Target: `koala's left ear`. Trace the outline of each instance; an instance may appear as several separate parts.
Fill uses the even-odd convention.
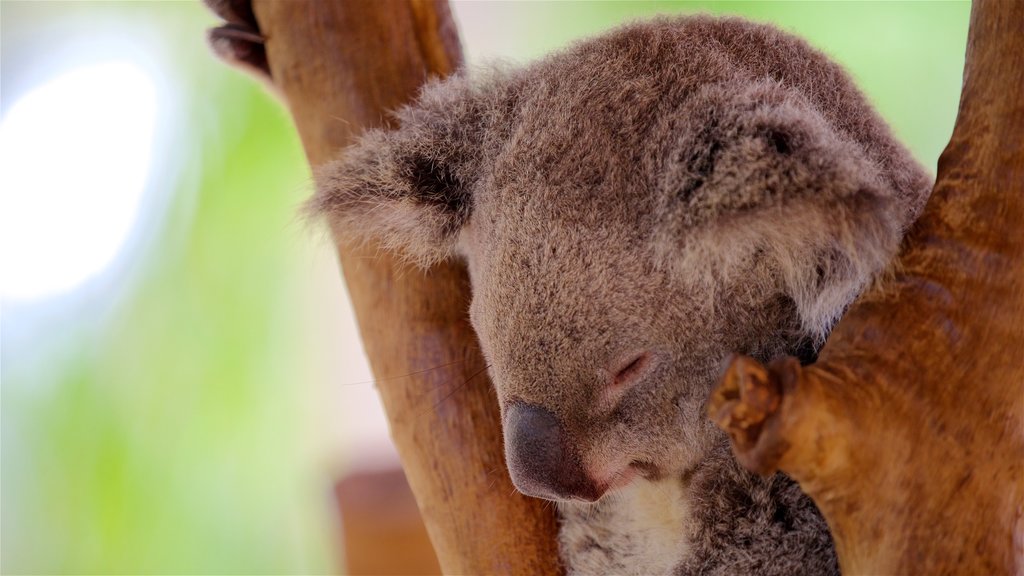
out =
[[[673,261],[685,277],[708,287],[732,286],[739,292],[779,291],[793,301],[803,330],[821,343],[850,302],[891,263],[905,231],[919,214],[931,190],[931,177],[892,136],[883,122],[848,81],[840,77],[823,90],[828,99],[813,104],[807,94],[771,79],[712,84],[700,88],[687,104],[686,117],[696,128],[682,133],[664,180],[664,238],[657,243],[665,261]]]
[[[471,210],[473,189],[481,174],[485,156],[484,140],[500,117],[494,112],[501,98],[501,78],[494,73],[482,82],[472,83],[463,75],[427,85],[415,103],[396,113],[401,126],[394,130],[371,130],[342,152],[340,157],[316,170],[316,193],[306,206],[310,213],[327,219],[337,235],[352,241],[375,240],[424,267],[451,255],[459,233]]]

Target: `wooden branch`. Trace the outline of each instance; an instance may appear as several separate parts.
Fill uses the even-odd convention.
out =
[[[803,368],[791,358],[763,366],[748,358],[735,359],[711,401],[710,413],[732,437],[735,454],[746,467],[764,473],[779,469],[789,472],[817,502],[834,534],[844,574],[1024,574],[1024,1],[974,0],[960,109],[953,137],[942,156],[932,199],[904,245],[895,279],[865,295],[840,322],[815,365]]]
[[[397,264],[391,256],[372,247],[359,248],[338,244],[338,252],[364,344],[388,415],[392,434],[444,572],[462,574],[558,574],[555,511],[541,501],[522,496],[512,487],[504,463],[498,406],[468,319],[469,284],[463,265],[446,263],[426,273]],[[274,86],[283,93],[313,167],[333,157],[363,129],[388,123],[388,113],[411,99],[429,75],[446,75],[461,64],[462,57],[455,25],[444,0],[401,0],[366,2],[252,0],[257,29],[247,36],[236,29],[245,26],[246,0],[209,0],[232,24],[212,31],[213,42],[222,42],[220,54],[237,55],[249,68],[260,68],[261,50],[238,42],[265,40],[265,57]]]

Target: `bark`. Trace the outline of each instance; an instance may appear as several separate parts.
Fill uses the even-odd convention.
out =
[[[762,366],[750,358],[735,359],[711,401],[710,413],[732,437],[735,455],[750,469],[764,473],[780,469],[792,475],[816,501],[833,531],[844,574],[1024,574],[1024,143],[1024,1],[976,0],[972,11],[962,98],[953,137],[939,160],[938,176],[931,200],[905,242],[894,277],[863,296],[839,323],[816,364],[803,368],[791,357]]]
[[[402,265],[378,248],[336,245],[367,355],[389,418],[391,432],[442,567],[447,574],[558,574],[555,510],[541,501],[520,495],[511,484],[504,463],[498,405],[468,320],[469,282],[462,264],[438,265],[425,273]],[[214,49],[224,57],[266,74],[284,99],[294,119],[309,160],[314,167],[333,157],[363,129],[388,123],[389,111],[410,100],[429,75],[445,76],[461,64],[462,56],[455,25],[444,0],[394,0],[384,2],[237,0],[208,0],[209,5],[229,23],[211,32]]]

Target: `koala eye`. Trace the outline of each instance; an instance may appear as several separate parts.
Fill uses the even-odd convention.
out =
[[[620,368],[616,372],[612,382],[612,388],[622,389],[630,387],[645,374],[647,368],[650,364],[651,360],[651,354],[645,350],[639,354]]]

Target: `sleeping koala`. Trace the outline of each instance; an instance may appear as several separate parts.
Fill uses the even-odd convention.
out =
[[[470,311],[500,402],[508,468],[519,491],[560,503],[562,557],[572,574],[836,574],[838,570],[828,528],[812,502],[783,474],[764,479],[743,471],[730,456],[726,437],[705,417],[705,403],[726,356],[736,351],[765,361],[788,353],[811,361],[838,317],[869,281],[882,271],[927,198],[931,179],[897,141],[840,68],[802,41],[770,27],[733,19],[688,16],[631,24],[520,69],[464,74],[426,86],[417,102],[399,112],[400,129],[371,131],[320,172],[312,205],[343,237],[380,242],[424,267],[445,258],[464,258],[474,289]]]

